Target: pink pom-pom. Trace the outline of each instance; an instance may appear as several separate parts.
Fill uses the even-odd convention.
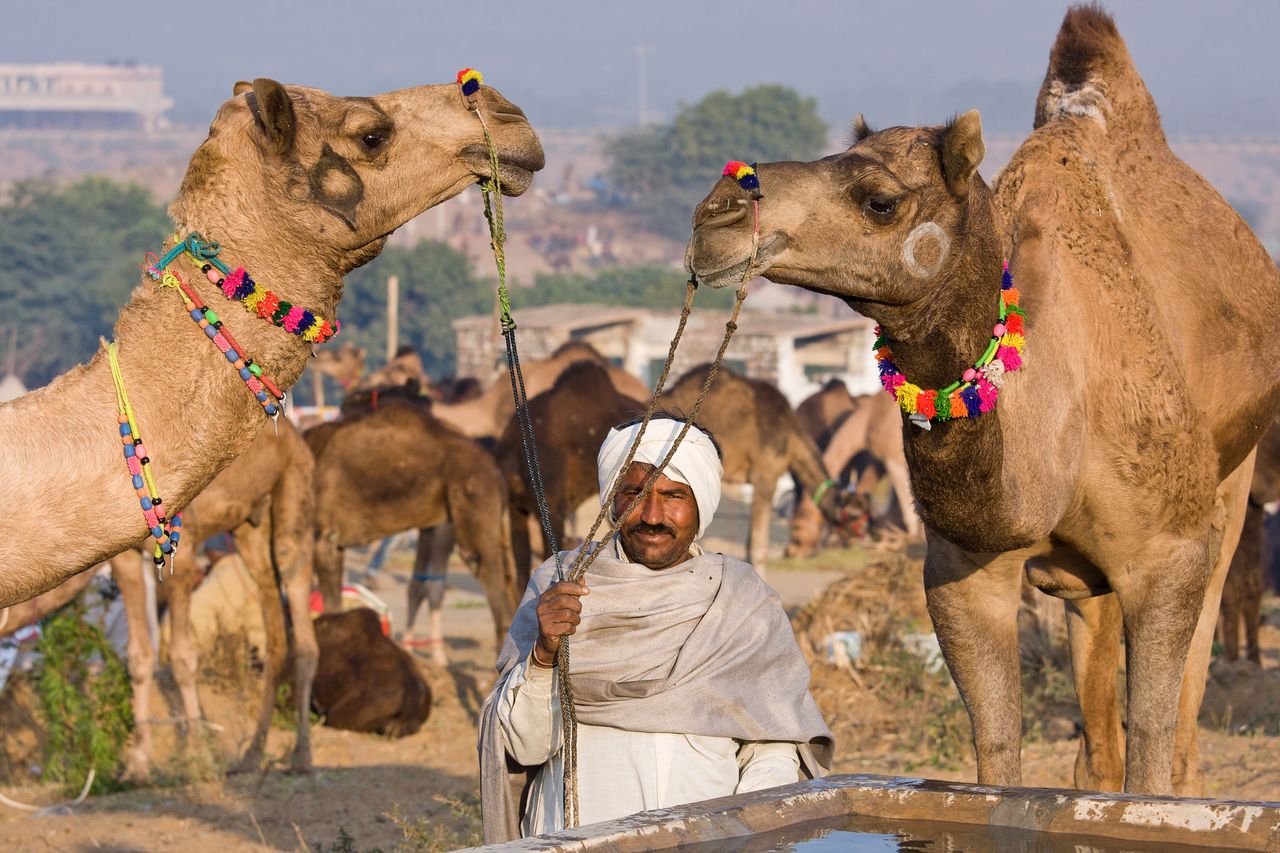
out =
[[[222,285],[222,289],[225,295],[229,298],[234,298],[235,293],[242,283],[246,272],[244,268],[240,267],[225,278]]]
[[[981,412],[987,412],[992,410],[995,406],[999,394],[999,390],[985,378],[980,378],[976,385],[980,400],[980,404],[979,408]]]
[[[293,306],[286,315],[282,324],[284,329],[291,333],[295,332],[302,319],[305,309],[297,306]]]
[[[1019,369],[1022,363],[1020,354],[1016,348],[1009,346],[1000,346],[997,351],[997,357],[1004,363],[1006,371],[1015,371]]]
[[[963,381],[967,382],[971,382],[975,379],[977,375],[977,371],[973,368],[969,368],[964,372],[963,377]]]
[[[885,389],[896,396],[896,389],[906,382],[906,377],[901,374],[890,374],[882,377],[882,383]]]

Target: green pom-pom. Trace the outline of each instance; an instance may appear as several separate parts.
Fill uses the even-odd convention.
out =
[[[951,416],[951,405],[949,395],[945,395],[940,393],[935,401],[935,408],[936,412],[935,417],[936,420],[949,420]]]

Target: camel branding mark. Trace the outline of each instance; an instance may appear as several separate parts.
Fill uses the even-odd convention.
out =
[[[950,239],[937,223],[930,221],[917,226],[908,236],[903,245],[903,260],[909,272],[917,278],[932,278],[941,268],[949,251]],[[931,237],[936,243],[936,258],[926,266],[917,260],[916,251],[921,241]]]
[[[319,159],[309,172],[311,197],[323,207],[343,220],[352,231],[356,230],[356,210],[364,195],[364,185],[359,175],[347,160],[336,153],[326,142]]]

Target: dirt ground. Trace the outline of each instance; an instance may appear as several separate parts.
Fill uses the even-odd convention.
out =
[[[419,733],[399,740],[321,728],[313,729],[315,773],[300,777],[284,772],[294,736],[288,725],[273,728],[268,748],[273,764],[266,772],[228,777],[222,771],[249,739],[248,694],[213,678],[201,687],[208,718],[222,730],[209,732],[212,761],[182,759],[172,727],[161,726],[156,783],[33,814],[0,806],[0,849],[19,851],[189,851],[195,853],[231,850],[444,850],[479,843],[474,719],[492,680],[493,640],[487,608],[474,580],[460,570],[451,575],[444,621],[450,665],[441,669],[418,657],[434,695],[431,717]],[[971,781],[975,774],[967,743],[967,719],[946,676],[927,674],[927,660],[895,646],[894,633],[921,627],[918,558],[846,551],[802,561],[774,561],[768,575],[795,621],[801,642],[814,658],[814,691],[837,737],[836,772],[872,772]],[[1263,633],[1265,666],[1214,664],[1201,722],[1201,749],[1209,796],[1280,801],[1280,600],[1267,601],[1268,623]],[[1045,664],[1030,698],[1041,721],[1024,743],[1024,782],[1030,785],[1069,786],[1075,751],[1073,712],[1063,697],[1062,677]],[[30,687],[19,681],[0,698],[0,727],[6,734],[0,762],[0,793],[31,804],[57,802],[57,790],[32,776],[30,766],[39,760]],[[412,552],[401,550],[393,556],[377,585],[399,626]],[[859,630],[866,636],[865,655],[852,666],[829,665],[822,641],[832,631]],[[730,506],[712,531],[711,547],[739,554],[743,512]],[[177,716],[176,698],[169,683],[158,706]],[[841,608],[861,611],[839,625]],[[883,594],[888,583],[894,595],[891,611]],[[358,568],[365,557],[352,554],[347,565]],[[774,551],[780,551],[783,531],[778,525]]]

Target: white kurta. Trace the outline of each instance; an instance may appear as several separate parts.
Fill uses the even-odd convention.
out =
[[[578,779],[580,823],[584,825],[652,809],[678,805],[793,783],[800,778],[800,761],[794,742],[742,742],[725,737],[623,731],[617,728],[578,724]],[[555,670],[539,667],[527,658],[508,674],[499,699],[498,717],[505,748],[519,764],[542,767],[531,788],[520,830],[525,837],[563,829],[563,782],[560,710]]]

